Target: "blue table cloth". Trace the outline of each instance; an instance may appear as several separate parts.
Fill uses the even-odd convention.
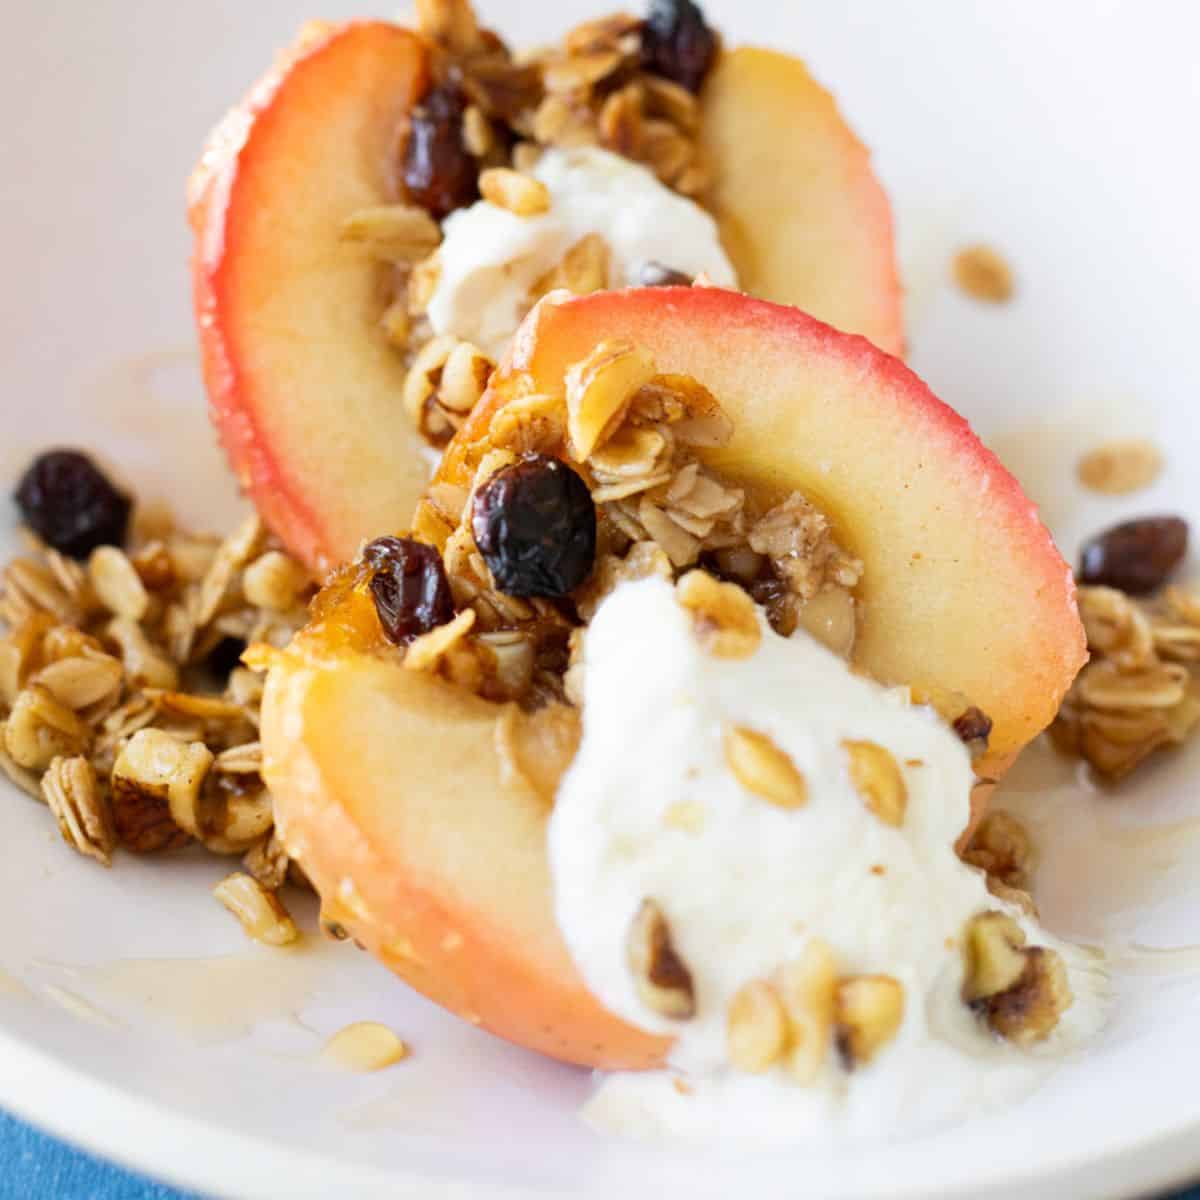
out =
[[[128,1173],[67,1146],[0,1112],[0,1200],[202,1200]],[[1199,1187],[1177,1196],[1175,1200],[1200,1200]]]

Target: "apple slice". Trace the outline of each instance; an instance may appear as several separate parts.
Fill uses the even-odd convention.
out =
[[[390,182],[401,120],[427,85],[426,49],[417,35],[388,23],[370,22],[310,28],[214,134],[190,184],[190,218],[196,235],[193,259],[194,303],[212,414],[240,484],[291,551],[316,568],[350,556],[364,533],[405,523],[429,476],[420,439],[401,409],[404,363],[379,330],[383,268],[338,238],[339,227],[354,210],[391,200]]]
[[[349,559],[365,536],[404,525],[426,481],[426,458],[399,402],[405,366],[379,330],[385,270],[336,236],[344,219],[359,208],[392,202],[397,137],[404,115],[428,85],[427,54],[418,36],[393,24],[366,22],[340,26],[312,25],[214,134],[191,183],[190,214],[195,233],[193,267],[195,308],[212,414],[240,483],[291,552],[318,569]],[[890,350],[902,345],[900,308],[887,203],[862,148],[797,61],[757,51],[735,51],[722,57],[704,95],[704,118],[726,235],[747,289],[800,305],[841,327],[863,332]],[[763,187],[763,156],[772,163],[772,186]]]
[[[737,270],[740,288],[754,296],[796,306],[841,330],[862,334],[889,353],[903,354],[902,292],[895,262],[891,211],[886,194],[871,168],[869,153],[840,116],[832,96],[813,79],[802,61],[781,53],[746,47],[723,53],[703,90],[702,138],[717,172],[709,203],[720,224],[722,241]]]
[[[689,373],[714,392],[735,424],[734,440],[707,460],[751,488],[804,490],[838,522],[840,537],[864,559],[864,620],[855,664],[882,679],[916,685],[933,695],[961,692],[996,721],[987,769],[997,771],[1050,720],[1086,654],[1070,573],[1018,485],[961,421],[905,367],[860,337],[841,334],[796,311],[716,289],[652,289],[543,304],[527,319],[489,393],[450,445],[439,479],[464,483],[483,447],[488,422],[520,376],[539,393],[560,390],[566,369],[607,338],[628,337],[652,351],[660,371]],[[444,681],[406,670],[386,647],[366,584],[366,568],[351,565],[325,590],[309,627],[286,652],[274,655],[263,708],[265,770],[285,845],[299,859],[334,918],[414,986],[453,1011],[513,1041],[569,1061],[608,1067],[642,1067],[660,1060],[665,1045],[616,1019],[588,996],[554,925],[544,826],[552,798],[509,767],[502,748],[516,709],[488,703]]]

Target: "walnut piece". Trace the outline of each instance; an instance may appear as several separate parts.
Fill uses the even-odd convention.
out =
[[[690,971],[673,947],[668,923],[658,903],[648,897],[641,904],[630,926],[626,944],[627,961],[640,999],[647,1008],[660,1015],[678,1020],[689,1019],[695,1015],[694,987]]]

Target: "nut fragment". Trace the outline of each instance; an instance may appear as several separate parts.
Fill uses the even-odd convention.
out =
[[[57,822],[64,841],[83,854],[107,866],[111,866],[111,855],[117,844],[110,807],[98,787],[95,773],[90,763],[83,757],[53,759],[41,782],[43,796]]]
[[[971,706],[953,721],[954,731],[970,752],[973,760],[981,758],[987,751],[994,722],[977,706]]]
[[[835,993],[835,1043],[847,1070],[868,1064],[882,1048],[894,1038],[902,1023],[905,1005],[904,989],[899,981],[887,975],[866,975],[839,979]]]
[[[736,584],[719,581],[705,571],[695,570],[683,576],[676,588],[677,601],[692,615],[696,634],[707,651],[716,657],[738,659],[750,657],[756,652],[761,641],[761,627],[753,602],[744,590]]]
[[[266,945],[283,946],[296,942],[299,932],[287,909],[273,892],[268,891],[252,876],[236,871],[214,886],[213,894],[227,910],[235,916],[248,936]]]
[[[371,1072],[383,1069],[407,1058],[409,1054],[408,1046],[388,1027],[376,1022],[363,1021],[351,1024],[341,1029],[328,1040],[322,1051],[322,1058],[344,1068],[358,1072]]]
[[[800,957],[782,966],[776,974],[776,985],[788,1017],[789,1033],[786,1067],[793,1079],[802,1084],[811,1083],[816,1077],[826,1057],[833,1027],[836,978],[836,964],[831,947],[822,938],[810,938]]]
[[[974,245],[963,249],[956,256],[953,262],[953,275],[960,288],[972,298],[989,303],[1003,303],[1011,299],[1014,291],[1013,273],[1005,260],[996,250],[984,245]]]
[[[627,960],[641,1002],[652,1011],[672,1019],[689,1019],[695,1015],[695,998],[691,973],[673,947],[668,923],[658,903],[647,897],[640,906],[628,931],[626,946]]]
[[[1042,947],[1025,947],[1025,933],[1013,918],[995,911],[977,915],[968,923],[964,938],[964,979],[962,993],[964,1002],[983,1015],[992,1031],[1019,1045],[1029,1045],[1048,1037],[1073,1001],[1064,963],[1057,951]]]
[[[621,423],[636,393],[655,376],[655,363],[649,351],[625,339],[603,341],[584,359],[571,365],[566,372],[567,427],[571,452],[576,461],[583,462],[613,434]]]
[[[1162,454],[1154,443],[1140,438],[1109,442],[1092,450],[1079,461],[1077,472],[1080,483],[1094,491],[1111,495],[1128,494],[1149,486],[1159,475],[1163,466]]]
[[[550,207],[550,194],[545,184],[537,178],[509,168],[495,167],[484,170],[479,177],[479,190],[484,199],[518,216],[535,216],[547,212]]]
[[[742,986],[733,997],[727,1015],[727,1050],[730,1063],[737,1069],[753,1073],[763,1073],[775,1064],[783,1054],[788,1035],[786,1011],[775,989],[767,981],[755,980]]]
[[[986,872],[988,876],[1009,888],[1020,890],[1028,889],[1034,864],[1034,851],[1032,842],[1025,828],[1011,814],[994,808],[986,814],[976,828],[962,855],[964,861]]]
[[[808,800],[807,781],[790,756],[767,735],[743,726],[732,726],[725,731],[723,743],[726,763],[740,784],[749,791],[779,808],[794,809],[804,805]]]
[[[438,401],[442,407],[454,413],[464,415],[470,412],[483,394],[494,366],[493,362],[470,342],[459,342],[451,351],[443,366],[438,391]]]
[[[847,754],[850,776],[854,786],[869,810],[887,824],[898,827],[904,823],[907,806],[907,789],[901,769],[891,752],[874,742],[847,740],[842,743]]]
[[[119,808],[165,808],[174,827],[194,837],[202,837],[206,834],[199,810],[201,790],[214,756],[205,744],[200,742],[187,743],[162,730],[144,729],[135,733],[119,754],[113,768],[112,781],[114,804]]]

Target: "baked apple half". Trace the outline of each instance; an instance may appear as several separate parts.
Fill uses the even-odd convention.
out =
[[[598,148],[644,166],[643,191],[655,185],[716,216],[743,288],[788,303],[899,353],[903,338],[889,207],[863,148],[798,60],[754,50],[719,51],[712,30],[692,31],[707,50],[700,60],[681,61],[651,21],[621,16],[590,22],[533,60],[516,60],[494,33],[481,29],[464,1],[419,4],[417,30],[377,21],[310,26],[211,137],[190,185],[195,311],[213,417],[240,484],[287,547],[312,567],[324,569],[353,556],[363,538],[407,520],[428,479],[427,443],[444,444],[482,389],[490,364],[482,354],[448,363],[427,313],[445,219],[479,199],[532,213],[540,199],[526,172],[542,150]],[[599,228],[584,232],[528,296],[516,319],[552,284],[582,292],[632,282],[604,249]]]
[[[611,1069],[658,1063],[665,1044],[610,1015],[586,991],[555,926],[544,832],[559,780],[577,746],[580,630],[607,592],[624,580],[652,575],[689,580],[680,593],[730,653],[744,630],[722,627],[722,596],[754,597],[781,633],[803,628],[877,681],[909,686],[977,745],[979,775],[991,779],[1049,722],[1086,655],[1071,575],[1021,488],[960,418],[900,362],[795,310],[716,289],[691,287],[547,298],[527,319],[482,401],[453,439],[405,537],[380,537],[329,582],[308,627],[286,651],[262,653],[270,672],[263,709],[264,766],[285,844],[321,893],[325,918],[348,931],[422,993],[503,1037],[564,1060]]]

